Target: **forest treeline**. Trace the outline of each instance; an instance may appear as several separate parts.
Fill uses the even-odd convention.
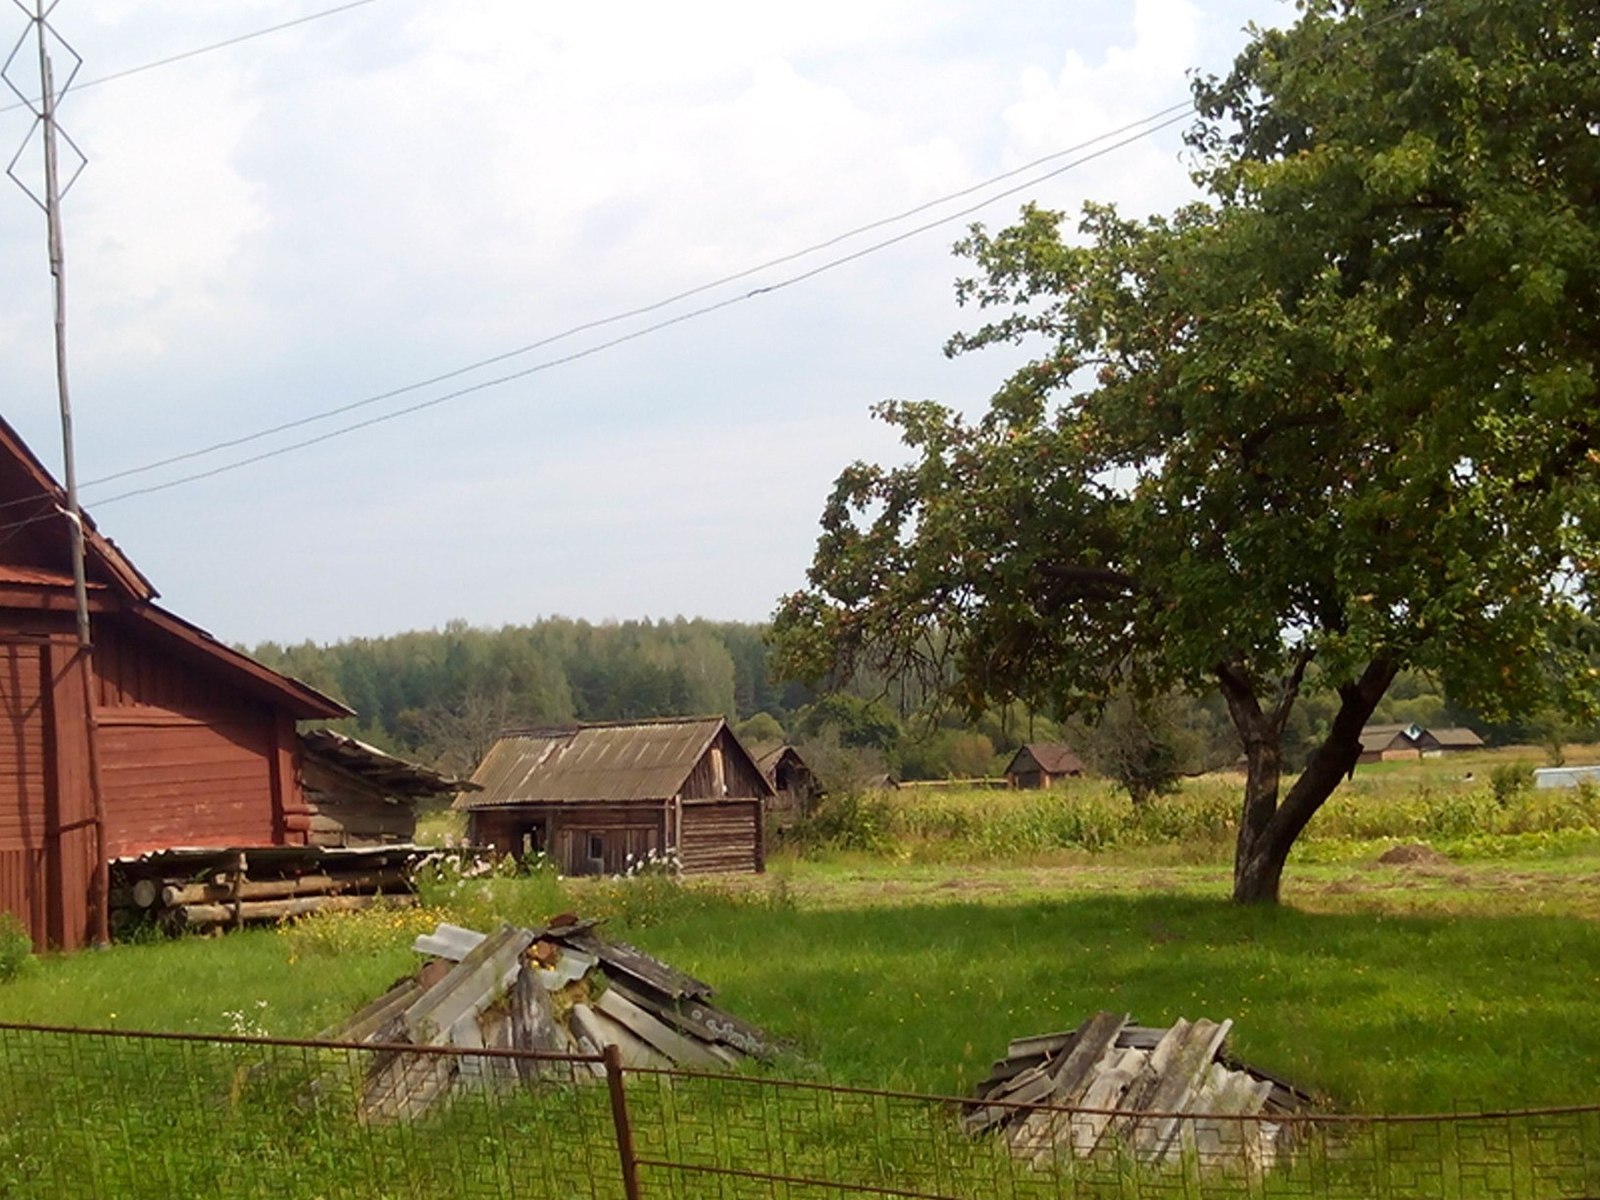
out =
[[[598,623],[555,617],[489,630],[454,621],[442,629],[345,640],[326,645],[262,643],[251,651],[256,658],[345,702],[358,716],[333,725],[384,748],[454,772],[469,772],[502,729],[528,725],[720,713],[752,744],[792,740],[809,746],[834,776],[889,774],[905,779],[979,776],[997,772],[1017,746],[1029,740],[1065,740],[1108,775],[1125,768],[1130,747],[1141,757],[1154,753],[1176,772],[1195,772],[1232,764],[1240,752],[1220,698],[1168,697],[1149,705],[1114,699],[1098,728],[1077,723],[1065,727],[1016,705],[972,718],[922,708],[915,693],[882,679],[859,681],[851,691],[826,694],[772,676],[765,625],[681,618]],[[1493,740],[1559,740],[1575,733],[1534,717],[1495,726],[1450,705],[1425,676],[1399,677],[1373,719],[1434,725],[1467,723]],[[1284,744],[1291,764],[1320,737],[1336,706],[1331,698],[1310,695],[1298,708]]]

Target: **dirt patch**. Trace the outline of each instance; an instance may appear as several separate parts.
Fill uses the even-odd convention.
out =
[[[1448,865],[1451,861],[1447,856],[1429,846],[1419,843],[1413,843],[1394,846],[1382,854],[1377,861],[1384,865],[1418,865],[1433,866]]]

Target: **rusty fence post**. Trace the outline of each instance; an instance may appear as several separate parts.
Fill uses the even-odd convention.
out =
[[[636,1156],[624,1085],[623,1068],[620,1050],[615,1043],[608,1043],[603,1049],[603,1061],[610,1099],[623,1185],[626,1200],[641,1200]]]

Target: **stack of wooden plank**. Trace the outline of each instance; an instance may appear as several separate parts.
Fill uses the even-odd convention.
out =
[[[1072,1031],[1015,1040],[976,1091],[962,1118],[968,1134],[999,1133],[1018,1156],[1041,1167],[1066,1156],[1086,1158],[1101,1152],[1128,1154],[1142,1163],[1174,1164],[1187,1155],[1207,1165],[1248,1163],[1266,1168],[1292,1149],[1292,1125],[1271,1118],[1307,1111],[1312,1098],[1289,1083],[1231,1057],[1225,1047],[1231,1021],[1180,1020],[1167,1029],[1137,1025],[1126,1015],[1100,1012]]]
[[[416,1116],[458,1086],[501,1085],[575,1076],[571,1064],[558,1060],[461,1054],[433,1055],[406,1053],[404,1045],[447,1047],[470,1051],[488,1047],[597,1054],[614,1044],[625,1066],[727,1071],[749,1057],[767,1060],[777,1054],[778,1044],[762,1030],[712,1006],[710,986],[625,943],[605,941],[595,933],[596,921],[562,917],[540,930],[503,926],[489,935],[444,923],[412,945],[426,960],[414,976],[404,979],[328,1035],[331,1039],[383,1045],[366,1069],[359,1109],[365,1119],[382,1120]],[[581,1064],[577,1074],[602,1075],[599,1065]]]

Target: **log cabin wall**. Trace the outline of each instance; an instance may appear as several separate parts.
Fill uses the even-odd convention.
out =
[[[301,795],[292,719],[165,652],[124,624],[107,620],[98,624],[93,661],[102,789],[107,816],[107,851],[111,857],[176,846],[304,844],[311,823]]]
[[[500,853],[520,856],[528,851],[548,853],[563,875],[621,874],[651,854],[660,854],[667,844],[664,803],[655,802],[642,803],[595,804],[569,803],[519,806],[473,811],[469,819],[469,841]]]
[[[362,846],[409,843],[414,840],[417,814],[415,801],[392,801],[383,792],[366,781],[306,756],[302,769],[302,790],[310,817],[309,842],[313,845],[329,847]]]
[[[763,802],[755,800],[685,801],[682,812],[682,837],[678,852],[684,874],[718,872],[761,872],[764,868]]]

